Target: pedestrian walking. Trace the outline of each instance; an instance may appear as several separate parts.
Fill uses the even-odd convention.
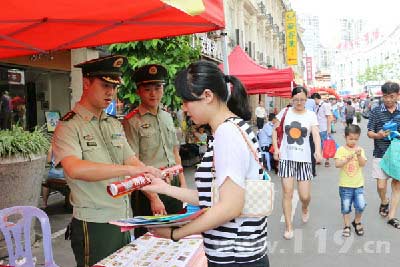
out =
[[[383,130],[383,125],[392,120],[397,124],[397,130],[400,131],[400,106],[397,102],[399,94],[399,83],[387,82],[381,86],[383,97],[383,104],[373,109],[371,113],[367,127],[368,129],[368,137],[374,140],[373,161],[373,168],[372,177],[377,180],[377,189],[381,203],[379,209],[379,214],[383,217],[388,217],[388,222],[387,223],[395,228],[400,229],[400,221],[395,217],[399,201],[400,201],[400,181],[393,178],[391,182],[392,192],[390,202],[386,195],[387,191],[387,182],[390,178],[380,167],[380,162],[390,144],[390,140],[386,138],[389,134],[389,132]]]
[[[177,164],[181,165],[181,159],[179,153],[180,146],[171,114],[161,108],[161,101],[164,91],[164,86],[167,76],[167,71],[163,66],[155,64],[150,64],[139,68],[132,74],[132,80],[136,83],[137,93],[141,100],[141,104],[126,116],[122,122],[128,142],[135,153],[144,164],[160,168],[170,167]],[[149,216],[156,215],[175,214],[181,212],[183,205],[181,201],[170,197],[138,190],[131,193],[131,201],[134,216]],[[186,182],[183,172],[168,181],[173,185],[186,187]],[[147,228],[136,228],[134,233],[136,239],[147,232]]]
[[[266,112],[263,101],[260,101],[258,105],[255,110],[256,119],[256,123],[258,130],[262,129],[265,121]]]
[[[264,166],[268,171],[270,171],[275,168],[275,162],[273,158],[273,154],[269,152],[272,145],[272,138],[273,128],[276,121],[276,117],[274,113],[270,113],[268,116],[268,121],[259,132],[257,136],[261,150],[261,153]]]
[[[71,237],[71,245],[75,258],[77,267],[91,266],[114,252],[130,242],[130,232],[120,232],[119,227],[108,223],[110,221],[131,217],[131,210],[128,196],[123,196],[119,198],[111,198],[105,189],[109,183],[123,180],[127,176],[136,176],[142,174],[161,177],[161,172],[153,167],[147,167],[137,159],[126,140],[122,126],[118,120],[107,115],[104,110],[110,104],[116,93],[116,88],[121,82],[121,68],[127,61],[125,57],[113,55],[81,63],[74,66],[82,69],[83,79],[83,93],[80,100],[71,111],[66,114],[57,125],[53,138],[52,145],[56,165],[61,162],[68,185],[71,191],[70,198],[73,209],[73,217],[65,235]]]
[[[344,111],[346,122],[346,126],[353,124],[355,116],[355,109],[352,105],[352,103],[350,99],[349,101],[348,99],[347,104],[344,109],[346,111]]]
[[[319,127],[321,144],[321,148],[323,146],[323,142],[331,135],[331,123],[333,119],[333,115],[331,110],[331,106],[330,104],[326,102],[321,100],[321,96],[319,93],[315,93],[310,97],[315,101],[316,105],[315,112],[316,113]],[[329,167],[330,166],[329,159],[325,159],[325,167]],[[315,138],[314,141],[315,143]]]
[[[195,175],[197,190],[193,190],[166,185],[161,179],[154,179],[151,185],[144,188],[172,196],[194,205],[198,205],[202,208],[210,208],[203,215],[180,228],[156,228],[152,232],[158,236],[176,241],[190,234],[203,233],[204,247],[209,267],[222,266],[261,266],[269,267],[267,252],[267,217],[249,218],[240,216],[244,204],[246,179],[262,179],[263,172],[260,166],[259,146],[255,135],[252,130],[251,126],[246,123],[251,117],[251,112],[246,91],[238,79],[233,76],[223,74],[216,64],[208,61],[199,61],[189,65],[187,69],[179,73],[175,81],[176,90],[183,100],[183,108],[197,125],[209,124],[213,134],[213,141],[209,142],[207,151],[203,157]],[[220,200],[216,203],[211,202],[211,192],[213,179],[217,188]],[[259,153],[252,153],[253,149]]]
[[[275,160],[279,160],[278,174],[281,178],[283,192],[282,203],[285,220],[285,227],[284,238],[289,239],[293,238],[293,225],[291,220],[292,208],[292,201],[294,189],[294,181],[297,181],[299,197],[302,204],[302,219],[305,224],[308,221],[310,216],[309,205],[311,198],[310,192],[311,186],[311,181],[314,177],[312,171],[311,157],[314,156],[317,162],[322,161],[321,148],[321,142],[318,125],[318,121],[315,113],[304,108],[307,97],[307,90],[302,87],[295,87],[292,91],[292,99],[293,107],[289,107],[286,114],[283,127],[284,131],[282,141],[280,148],[278,147],[277,134],[276,130],[282,119],[285,109],[281,110],[277,117],[277,121],[274,128],[273,138],[274,154]],[[311,134],[315,143],[315,154],[311,155],[310,141],[308,140]]]
[[[350,214],[352,210],[352,205],[354,205],[355,213],[355,217],[352,223],[356,234],[360,236],[364,235],[364,229],[361,220],[362,214],[366,206],[366,203],[364,193],[364,179],[361,168],[365,166],[367,159],[365,155],[364,149],[359,146],[358,143],[360,137],[361,131],[360,127],[357,125],[350,125],[345,128],[345,138],[346,144],[338,148],[335,155],[335,164],[336,168],[340,168],[339,192],[341,203],[341,212],[343,216],[344,226],[342,236],[347,237],[351,236],[350,220]]]

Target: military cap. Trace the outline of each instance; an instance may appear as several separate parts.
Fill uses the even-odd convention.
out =
[[[140,84],[155,83],[165,83],[165,82],[167,75],[167,71],[163,66],[155,64],[149,64],[151,65],[146,65],[139,68],[133,73],[132,78],[133,80],[136,84],[138,87]]]
[[[123,66],[128,62],[125,56],[117,55],[111,55],[109,56],[101,57],[97,59],[90,60],[73,66],[82,69],[83,77],[97,77],[107,82],[114,84],[121,84],[121,77],[122,73],[121,68]]]

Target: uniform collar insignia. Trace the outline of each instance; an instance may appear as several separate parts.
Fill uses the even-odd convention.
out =
[[[121,133],[113,133],[111,136],[112,139],[118,139],[122,137],[124,135]]]
[[[89,141],[91,142],[87,142],[87,146],[97,146],[97,143],[93,141]]]
[[[82,138],[85,138],[83,139],[89,141],[94,139],[94,137],[93,136],[88,134],[89,135],[86,135]]]

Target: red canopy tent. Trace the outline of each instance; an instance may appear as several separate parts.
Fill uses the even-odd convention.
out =
[[[192,16],[176,8],[166,4],[161,0],[88,0],[82,1],[60,0],[44,0],[38,1],[22,0],[2,1],[2,11],[0,15],[0,58],[12,57],[40,53],[48,53],[52,51],[94,46],[113,43],[159,38],[188,34],[198,32],[205,32],[224,28],[224,21],[223,0],[202,0],[205,10],[198,15]]]
[[[294,75],[292,68],[282,69],[270,69],[259,65],[244,52],[240,46],[236,46],[232,51],[228,57],[229,69],[229,73],[239,78],[246,87],[248,94],[266,94],[272,96],[291,97],[291,86],[293,85]],[[219,68],[223,69],[222,63]]]

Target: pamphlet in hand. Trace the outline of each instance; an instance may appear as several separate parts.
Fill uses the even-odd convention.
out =
[[[140,176],[130,177],[122,181],[115,182],[111,183],[107,186],[107,190],[108,194],[114,198],[122,196],[130,193],[136,190],[138,190],[147,185],[151,184],[151,180],[147,178],[143,175],[138,175]],[[161,169],[162,173],[162,178],[166,178],[168,176],[173,175],[177,175],[183,171],[183,167],[180,165],[176,165],[171,167]]]
[[[182,225],[187,223],[203,214],[208,209],[204,208],[202,209],[194,210],[190,210],[184,214],[175,214],[159,216],[136,216],[132,218],[125,219],[114,221],[108,223],[116,225],[120,227],[122,232],[128,231],[133,228],[142,227],[150,228],[155,227],[168,227]]]

